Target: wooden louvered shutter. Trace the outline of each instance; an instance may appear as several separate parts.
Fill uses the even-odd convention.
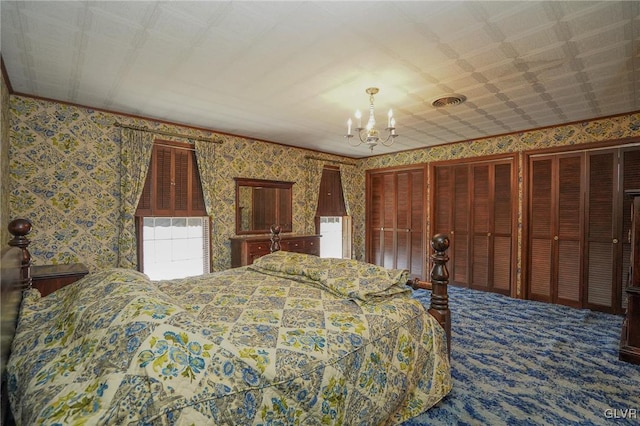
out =
[[[152,208],[154,216],[172,216],[172,155],[172,149],[167,147],[156,145],[152,155],[152,161],[155,167],[155,175],[152,184]]]
[[[492,258],[489,263],[492,265],[492,274],[491,281],[494,291],[500,290],[507,295],[511,287],[513,255],[512,249],[514,241],[513,234],[513,225],[512,220],[514,208],[513,200],[512,175],[512,164],[496,164],[494,168],[494,175],[493,216],[493,226],[492,235],[493,239]]]
[[[581,252],[583,202],[582,197],[582,154],[573,154],[565,156],[559,156],[558,161],[558,177],[557,208],[554,214],[558,216],[554,232],[555,254],[554,276],[555,286],[554,302],[575,306],[579,306],[581,300],[580,293],[582,250]]]
[[[189,216],[189,195],[190,189],[189,180],[191,176],[189,168],[190,168],[190,163],[189,158],[191,155],[191,151],[179,150],[175,150],[174,154],[175,168],[174,187],[175,193],[174,216]]]
[[[326,166],[323,168],[318,197],[318,201],[316,213],[316,217],[325,216],[338,216],[342,217],[347,215],[342,187],[340,169]]]
[[[470,233],[469,224],[470,220],[469,207],[469,166],[453,166],[454,194],[453,226],[450,251],[453,255],[450,260],[452,280],[454,284],[468,286],[469,280],[469,247]]]
[[[550,301],[552,293],[552,266],[553,218],[552,183],[554,176],[552,172],[554,161],[550,158],[536,158],[531,161],[529,183],[530,181],[529,218],[529,276],[528,285],[529,298],[536,300]]]
[[[141,217],[145,216],[168,217],[195,216],[207,216],[194,149],[188,144],[163,142],[162,144],[154,144],[149,171],[146,178],[144,189],[137,208],[136,216]]]

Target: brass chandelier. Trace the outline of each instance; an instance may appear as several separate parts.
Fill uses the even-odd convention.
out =
[[[386,146],[391,146],[398,135],[396,132],[396,123],[391,109],[389,110],[386,130],[386,135],[384,138],[376,128],[376,123],[374,113],[374,97],[380,90],[375,87],[366,88],[366,93],[370,95],[369,99],[370,103],[369,109],[370,115],[366,127],[362,127],[361,113],[358,109],[355,113],[356,123],[355,131],[359,140],[356,140],[352,131],[353,122],[351,118],[348,119],[347,124],[348,131],[345,136],[352,146],[358,146],[365,143],[371,151],[379,143]]]

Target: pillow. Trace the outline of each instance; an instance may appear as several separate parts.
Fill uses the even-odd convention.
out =
[[[317,256],[283,251],[278,251],[257,259],[249,268],[261,272],[307,282],[325,289],[338,296],[362,302],[370,302],[380,298],[390,297],[399,294],[410,294],[411,290],[406,284],[408,277],[408,271],[404,270],[390,269],[359,261],[349,259],[321,258]]]

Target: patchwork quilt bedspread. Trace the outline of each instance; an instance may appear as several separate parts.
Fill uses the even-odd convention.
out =
[[[277,252],[258,259],[253,265],[190,278],[153,282],[137,271],[114,269],[93,274],[44,298],[35,289],[26,292],[8,366],[9,399],[18,424],[119,424],[312,425],[337,424],[352,425],[395,424],[417,415],[438,402],[452,387],[444,331],[405,286],[406,273],[351,260],[327,259],[295,253]]]

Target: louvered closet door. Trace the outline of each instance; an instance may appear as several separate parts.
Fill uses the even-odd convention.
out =
[[[490,219],[491,213],[489,204],[491,195],[490,184],[490,166],[486,164],[482,165],[476,165],[471,167],[472,203],[471,213],[473,230],[472,235],[471,258],[471,278],[470,287],[478,289],[486,289],[490,288],[489,266],[488,264],[490,256],[492,238],[491,235],[492,228],[490,224]]]
[[[368,213],[370,214],[368,235],[369,237],[369,246],[368,261],[377,265],[381,265],[383,252],[382,230],[385,211],[384,206],[384,175],[378,174],[373,174],[370,179],[370,194],[368,198],[369,206]]]
[[[614,288],[617,281],[616,255],[618,240],[615,220],[617,191],[617,151],[610,152],[595,152],[587,154],[588,176],[587,213],[586,245],[587,259],[585,283],[587,307],[608,311],[612,311],[614,303]]]
[[[552,250],[554,238],[554,216],[553,211],[555,204],[553,197],[554,162],[552,158],[536,158],[531,161],[529,180],[530,184],[529,205],[529,257],[528,298],[536,300],[551,301],[553,280],[552,279],[552,265],[553,255]]]
[[[509,294],[511,289],[513,257],[513,196],[512,192],[513,170],[512,159],[451,165],[437,165],[432,168],[433,180],[433,229],[435,233],[449,234],[451,245],[449,251],[450,260],[449,265],[451,283],[462,286]]]
[[[453,253],[450,262],[450,274],[452,283],[458,285],[469,286],[469,277],[470,223],[471,217],[470,213],[469,190],[469,165],[462,166],[454,166],[452,171],[453,177],[454,192],[453,201],[453,227],[451,233],[451,243],[450,252]]]
[[[495,164],[494,169],[493,223],[493,258],[489,260],[489,264],[493,266],[492,271],[493,272],[492,283],[494,291],[500,291],[506,294],[510,291],[512,279],[513,247],[514,243],[513,228],[513,216],[514,206],[512,182],[513,177],[512,164]]]
[[[557,218],[554,234],[554,257],[556,261],[553,265],[552,271],[555,282],[554,302],[572,306],[580,306],[581,302],[580,286],[581,282],[582,258],[582,207],[583,203],[582,196],[582,155],[571,154],[566,156],[559,156],[557,160],[558,173],[557,210],[553,212]],[[534,264],[534,269],[538,264]]]
[[[425,219],[425,167],[414,169],[376,172],[372,171],[367,171],[367,261],[389,268],[404,269],[409,270],[411,277],[424,278],[426,260],[424,227]]]
[[[452,183],[452,168],[448,166],[437,166],[433,168],[433,201],[434,221],[433,234],[442,234],[446,235],[451,239],[450,231],[453,229],[452,219],[452,202],[454,191]]]
[[[472,166],[472,173],[471,184],[473,188],[472,205],[473,243],[471,249],[471,287],[478,289],[504,293],[509,294],[511,279],[512,221],[511,164],[482,164]]]
[[[586,237],[587,264],[585,268],[585,307],[596,310],[618,314],[623,313],[626,306],[625,284],[628,279],[630,252],[628,235],[631,224],[631,200],[623,196],[625,190],[640,188],[640,146],[600,151],[587,152],[588,181]]]
[[[620,301],[620,312],[625,312],[627,305],[627,297],[625,289],[630,277],[629,277],[631,254],[630,234],[631,230],[631,207],[632,199],[629,197],[621,197],[620,203],[622,206],[622,222],[621,245],[622,271],[620,283],[617,290],[618,298]],[[622,163],[621,167],[623,178],[622,188],[623,192],[629,190],[640,189],[640,147],[636,146],[630,148],[622,149],[621,158]]]
[[[418,277],[422,279],[424,267],[426,260],[424,246],[423,220],[424,214],[424,170],[399,171],[396,176],[396,183],[397,205],[395,231],[396,247],[396,262],[394,268],[409,270],[412,277]]]
[[[581,262],[582,257],[581,246],[582,206],[582,154],[570,154],[557,156],[532,158],[530,169],[529,230],[529,269],[528,290],[529,298],[533,299],[576,306],[580,304]]]
[[[368,258],[370,262],[389,268],[394,268],[396,255],[395,244],[395,230],[394,226],[396,207],[395,209],[396,197],[395,192],[396,188],[395,179],[395,174],[391,173],[385,174],[376,174],[371,177],[371,216],[369,237],[370,239],[370,250]]]

